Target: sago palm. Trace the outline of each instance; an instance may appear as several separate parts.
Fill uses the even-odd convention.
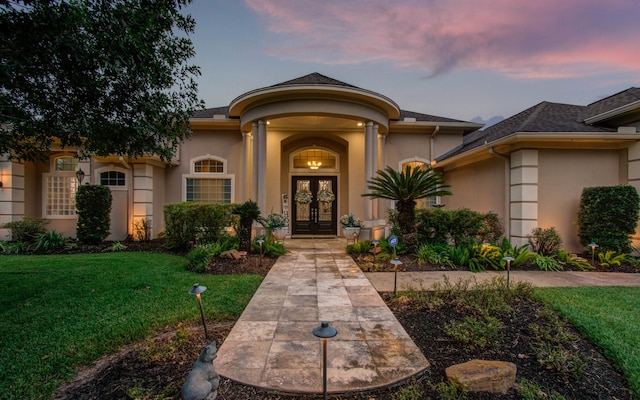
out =
[[[396,209],[398,213],[398,223],[402,236],[402,240],[410,251],[415,250],[417,242],[415,210],[416,200],[428,197],[437,196],[452,195],[447,189],[450,185],[446,185],[440,174],[436,173],[431,167],[423,168],[413,168],[409,165],[402,171],[397,171],[388,166],[383,170],[377,170],[377,176],[367,181],[367,188],[371,191],[362,196],[387,199],[396,201]]]

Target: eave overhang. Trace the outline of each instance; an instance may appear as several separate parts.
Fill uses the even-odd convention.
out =
[[[597,124],[597,123],[625,116],[627,114],[640,113],[640,100],[608,111],[591,117],[584,120],[584,122],[590,125]]]
[[[574,132],[570,133],[564,132],[546,132],[542,134],[538,132],[517,132],[491,142],[487,142],[466,152],[441,160],[437,160],[437,169],[449,170],[485,160],[495,156],[490,153],[491,149],[500,154],[507,156],[514,151],[525,148],[542,149],[546,148],[565,149],[618,149],[625,148],[631,143],[640,141],[640,133],[626,133]]]

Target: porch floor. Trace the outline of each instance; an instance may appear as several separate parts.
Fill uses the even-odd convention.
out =
[[[337,331],[337,335],[327,341],[327,386],[329,394],[372,389],[395,383],[420,373],[429,367],[429,363],[391,312],[370,282],[345,252],[346,239],[332,239],[287,239],[286,245],[290,253],[280,258],[270,271],[220,348],[214,365],[220,375],[245,384],[281,392],[300,393],[322,393],[322,341],[312,334],[312,330],[320,325],[320,321],[328,321]]]

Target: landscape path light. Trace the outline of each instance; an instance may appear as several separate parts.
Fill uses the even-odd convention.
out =
[[[591,248],[592,254],[592,265],[594,265],[595,259],[595,249],[600,246],[594,242],[592,242],[587,245]]]
[[[510,286],[510,265],[513,260],[514,262],[514,258],[510,256],[506,256],[506,257],[501,258],[507,262],[507,290],[509,290]]]
[[[188,293],[191,295],[195,295],[198,302],[202,320],[204,330],[206,339],[209,339],[203,307],[201,297],[201,293],[207,290],[207,286],[202,286],[195,282],[192,289]]]
[[[256,241],[259,245],[260,250],[259,257],[259,266],[262,266],[262,257],[263,247],[264,239],[257,239]]]
[[[333,337],[337,335],[337,330],[329,325],[329,322],[325,321],[322,321],[320,326],[313,329],[313,335],[322,339],[323,353],[323,399],[327,400],[327,339]]]
[[[397,275],[399,266],[403,264],[398,258],[396,258],[391,261],[391,264],[393,264],[395,268],[394,275],[394,295],[396,295],[397,291]]]

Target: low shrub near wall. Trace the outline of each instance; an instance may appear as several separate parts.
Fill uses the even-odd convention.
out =
[[[635,187],[628,185],[619,185],[615,186],[583,188],[578,215],[579,234],[581,244],[588,248],[588,243],[595,242],[599,247],[599,251],[612,250],[621,253],[629,253],[631,249],[630,235],[635,233],[640,211],[640,197]]]
[[[88,244],[101,244],[110,232],[110,213],[112,205],[112,197],[110,189],[106,186],[85,184],[87,185],[80,185],[76,194],[77,222],[77,237],[80,242]]]
[[[224,234],[224,227],[231,226],[232,220],[231,205],[189,202],[170,203],[164,206],[165,230],[167,238],[167,246],[170,248],[180,248],[185,249],[199,243],[209,243],[214,242],[221,238]]]
[[[448,243],[456,246],[467,244],[474,242],[485,242],[496,243],[503,233],[503,229],[502,224],[497,214],[492,212],[484,213],[477,212],[467,209],[447,210],[431,208],[417,210],[416,217],[418,236],[419,243]]]

